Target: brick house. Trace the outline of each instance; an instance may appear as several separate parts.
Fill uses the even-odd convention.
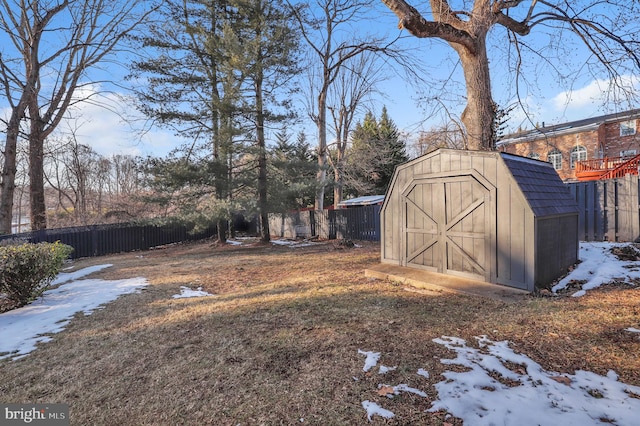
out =
[[[564,181],[576,181],[575,169],[577,162],[585,160],[626,157],[630,158],[640,154],[640,136],[637,131],[640,117],[640,108],[619,113],[605,115],[567,123],[550,126],[542,126],[534,130],[520,132],[506,136],[497,143],[497,149],[501,151],[550,162]]]

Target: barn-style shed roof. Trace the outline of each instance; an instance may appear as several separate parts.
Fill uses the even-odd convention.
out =
[[[387,263],[505,285],[529,291],[545,286],[567,271],[578,259],[578,209],[573,197],[550,163],[498,152],[440,149],[397,167],[381,211],[381,261]]]
[[[505,164],[518,184],[529,205],[536,217],[541,217],[577,213],[577,203],[570,195],[568,187],[559,179],[556,171],[550,163],[505,153],[500,153]]]

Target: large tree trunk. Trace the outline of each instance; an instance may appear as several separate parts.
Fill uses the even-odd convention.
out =
[[[342,201],[343,197],[343,188],[344,186],[342,173],[340,165],[334,169],[334,177],[335,181],[334,186],[334,206],[337,206]]]
[[[345,131],[344,140],[337,143],[336,156],[334,167],[334,206],[336,207],[343,200],[344,178],[343,171],[345,159],[346,151],[346,139],[348,136],[348,130],[344,129]]]
[[[490,82],[489,65],[486,48],[485,37],[478,37],[475,48],[475,52],[470,52],[466,47],[455,44],[451,44],[459,55],[465,78],[467,94],[467,105],[460,118],[466,129],[466,149],[475,150],[495,150],[494,124],[495,118],[495,105],[492,98]]]
[[[267,170],[266,147],[264,124],[265,119],[263,107],[262,84],[261,75],[256,80],[256,129],[258,149],[258,192],[261,227],[261,240],[264,242],[270,242],[270,234],[268,212]]]
[[[326,90],[322,90],[319,95],[318,100],[318,116],[317,120],[318,134],[318,169],[316,177],[317,191],[316,190],[315,210],[323,210],[324,196],[326,182],[327,160],[327,146],[326,117]]]
[[[29,141],[29,170],[30,192],[30,210],[31,230],[39,230],[46,229],[47,225],[46,220],[46,211],[44,185],[43,160],[44,154],[43,144],[44,144],[40,129],[35,125],[32,119]]]
[[[0,183],[0,234],[10,234],[12,231],[12,223],[15,185],[16,167],[16,159],[17,141],[19,132],[20,120],[19,113],[14,109],[11,115],[7,129],[7,133],[4,152],[4,163],[2,171],[2,179]]]
[[[404,0],[381,0],[400,20],[399,27],[407,30],[413,35],[420,38],[436,38],[444,40],[458,53],[463,70],[467,92],[467,105],[461,117],[462,122],[466,129],[466,149],[479,150],[493,150],[495,143],[494,129],[495,107],[491,93],[489,67],[486,46],[487,33],[497,21],[520,34],[528,34],[529,28],[501,13],[501,11],[519,5],[520,1],[491,2],[483,0],[468,3],[474,5],[470,12],[454,12],[448,0],[430,0],[430,7],[434,21],[428,21],[412,6]],[[459,16],[466,16],[462,20]]]

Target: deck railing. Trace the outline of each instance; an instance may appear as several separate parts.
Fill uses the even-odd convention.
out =
[[[638,175],[638,167],[640,163],[640,155],[637,155],[619,164],[611,170],[604,174],[601,179],[615,179],[620,178],[627,175]]]
[[[633,157],[607,157],[599,159],[584,160],[576,162],[575,172],[576,178],[580,181],[588,181],[610,179],[623,177],[628,174],[634,175],[638,175],[638,166],[640,163],[640,155]]]

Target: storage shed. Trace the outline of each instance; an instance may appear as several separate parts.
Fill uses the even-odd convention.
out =
[[[344,200],[337,204],[337,208],[350,208],[367,206],[376,205],[380,205],[384,202],[385,195],[372,195],[370,196],[363,196]]]
[[[397,167],[381,211],[381,262],[485,281],[531,291],[537,286],[544,287],[563,274],[578,260],[578,210],[574,199],[550,163],[504,153],[440,149]]]

